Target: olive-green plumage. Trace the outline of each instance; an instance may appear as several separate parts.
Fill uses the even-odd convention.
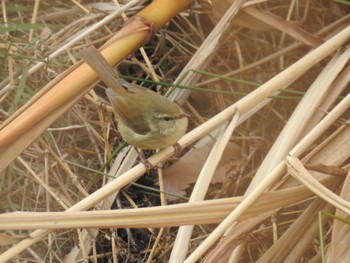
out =
[[[118,128],[124,140],[128,143],[138,148],[145,149],[155,149],[164,148],[173,145],[183,136],[186,131],[188,123],[188,115],[182,110],[180,106],[157,93],[138,85],[132,84],[126,89],[121,84],[113,70],[96,48],[91,47],[81,52],[82,57],[87,64],[92,68],[109,87],[106,92],[114,110],[118,124]]]

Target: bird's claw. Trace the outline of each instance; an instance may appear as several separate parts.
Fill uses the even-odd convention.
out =
[[[182,149],[181,145],[179,143],[175,143],[173,146],[174,150],[174,155],[175,157],[179,157],[181,153]]]
[[[138,155],[139,159],[141,162],[145,167],[147,171],[148,172],[154,168],[154,167],[148,160],[145,156],[142,150],[140,152],[136,147],[135,149]]]

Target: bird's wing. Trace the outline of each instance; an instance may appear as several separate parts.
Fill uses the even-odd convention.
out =
[[[127,97],[117,95],[112,89],[108,88],[106,91],[108,97],[113,106],[114,109],[120,120],[125,125],[137,133],[144,135],[150,132],[150,128],[146,120],[145,116],[146,114],[144,109],[146,109],[148,105],[143,105],[137,98],[136,96],[131,95]]]

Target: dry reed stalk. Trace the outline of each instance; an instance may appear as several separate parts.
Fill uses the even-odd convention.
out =
[[[312,220],[307,219],[307,216],[316,217],[319,210],[327,210],[324,202],[315,201],[315,203],[306,208],[302,215],[289,227],[288,231],[273,244],[260,258],[264,262],[284,262],[288,254],[288,258],[294,258],[294,261],[301,257],[309,241],[316,237],[318,226],[317,222]],[[304,157],[304,162],[313,163],[323,163],[323,164],[339,166],[348,158],[348,146],[345,142],[349,136],[350,129],[343,125],[326,139],[319,145]],[[240,229],[245,227],[249,229],[271,214],[272,213],[267,213],[261,218],[256,219],[252,218],[245,224],[239,223],[239,228],[237,227],[230,232],[219,246],[213,250],[207,258],[205,262],[210,262],[210,259],[217,258],[217,257],[224,258],[228,257],[231,252],[228,248],[230,245],[230,241],[240,234]],[[280,187],[287,189],[295,185],[295,180],[288,180],[287,176],[287,181]],[[308,232],[305,234],[300,234],[303,232],[299,230],[300,223]],[[321,176],[317,173],[313,173],[318,180],[324,175]],[[320,209],[316,211],[313,209],[316,204]],[[327,125],[331,125],[331,121],[329,121]],[[246,226],[250,223],[250,227]]]
[[[198,76],[192,72],[187,72],[192,68],[198,69],[203,67],[211,61],[207,57],[212,54],[226,28],[228,27],[229,23],[237,13],[243,3],[242,1],[236,1],[227,11],[220,21],[195,54],[187,65],[177,79],[180,80],[182,85],[187,85],[197,83]],[[219,162],[224,149],[231,136],[234,128],[237,124],[239,117],[239,111],[234,116],[231,122],[224,135],[217,142],[217,147],[213,146],[218,150],[211,151],[211,156],[207,158],[206,164],[203,166],[202,171],[199,175],[194,188],[189,202],[196,202],[204,199],[205,195],[208,190],[212,177]],[[188,250],[191,234],[192,234],[193,226],[184,226],[179,228],[171,254],[169,262],[176,262],[183,261],[185,258]],[[176,97],[181,96],[182,103],[189,95],[190,91],[183,90],[178,92],[172,96],[176,101]]]
[[[219,44],[219,41],[222,36],[227,28],[230,22],[239,10],[244,1],[236,1],[225,14],[210,34],[205,40],[197,51],[192,57],[191,59],[184,68],[175,81],[175,82],[185,86],[189,86],[197,83],[199,76],[195,73],[190,70],[195,69],[205,69],[208,64],[211,60],[212,55]],[[178,89],[170,95],[171,100],[178,101],[182,106],[187,99],[190,93],[190,90],[180,90]]]
[[[290,226],[286,232],[280,237],[276,243],[272,246],[261,256],[257,262],[259,263],[276,262],[294,262],[300,259],[300,257],[312,242],[315,238],[319,232],[319,223],[317,219],[319,211],[332,211],[332,207],[321,199],[320,198],[316,198],[295,221],[292,226]]]
[[[297,260],[301,257],[306,248],[309,247],[314,240],[319,235],[320,229],[319,222],[316,220],[311,220],[311,218],[316,218],[320,211],[327,211],[332,212],[334,209],[333,205],[332,208],[319,198],[315,203],[308,206],[300,217],[291,225],[286,233],[284,233],[282,237],[262,255],[261,262],[269,262],[273,261],[280,262]],[[328,165],[333,165],[338,166],[342,165],[347,158],[349,153],[347,150],[346,140],[349,136],[350,130],[346,125],[342,125],[326,139],[306,156],[303,161],[309,163],[322,163]],[[313,176],[318,179],[325,175],[313,172],[312,171]],[[300,236],[300,230],[305,229],[305,235]],[[319,209],[315,211],[316,202]],[[338,191],[333,187],[334,192]]]
[[[210,248],[225,232],[237,219],[241,215],[260,197],[263,192],[271,187],[286,171],[285,163],[281,162],[278,166],[276,166],[262,182],[249,194],[245,198],[222,222],[207,238],[184,262],[194,262]],[[350,94],[340,102],[329,114],[294,147],[290,152],[291,155],[298,156],[304,152],[323,132],[349,108],[350,104]]]
[[[227,73],[222,75],[222,77],[230,77],[238,74],[253,68],[257,67],[277,58],[292,52],[298,48],[302,47],[302,43],[297,42],[299,43],[294,43],[289,46],[278,51],[261,59],[243,67],[243,68],[236,69]],[[340,28],[343,29],[345,28],[350,20],[350,14],[336,21],[330,25],[327,26],[318,32],[317,35],[322,35],[331,32]],[[213,83],[221,79],[217,78],[214,77],[199,83],[198,82],[198,86],[201,86]]]
[[[268,24],[268,25],[276,28],[284,33],[289,34],[304,43],[313,47],[316,47],[323,43],[323,40],[320,38],[312,35],[308,33],[301,28],[293,24],[286,21],[280,17],[269,12],[259,10],[254,7],[248,7],[243,9],[244,12],[250,15],[264,23]]]
[[[325,98],[331,99],[331,97],[325,95],[333,92],[335,85],[331,85],[339,74],[343,69],[350,56],[350,50],[348,49],[342,52],[338,52],[322,71],[322,72],[310,87],[302,100],[275,142],[264,160],[258,170],[248,188],[246,194],[250,193],[257,185],[261,184],[264,179],[285,157],[290,150],[303,135],[311,129],[310,123],[316,124],[323,115],[317,114],[318,118],[313,117],[318,111],[322,103]],[[234,232],[234,228],[240,229],[243,223],[231,227],[227,232]],[[339,86],[340,90],[338,92],[345,88],[346,80],[342,76],[343,85]],[[328,105],[332,104],[336,97],[332,94],[333,100],[328,102]],[[218,249],[212,254],[220,253],[218,251],[223,248]],[[266,214],[265,217],[271,216],[270,214]],[[321,107],[326,111],[329,109]],[[298,126],[298,130],[294,128]],[[242,247],[237,249],[243,249]]]
[[[327,98],[327,94],[332,93],[333,88],[332,84],[336,78],[344,68],[345,65],[350,57],[350,49],[348,49],[343,52],[340,52],[334,55],[332,59],[323,70],[322,72],[309,88],[301,101],[293,113],[288,122],[278,137],[264,160],[260,166],[256,174],[247,191],[248,193],[257,186],[270,171],[279,163],[283,160],[292,147],[313,127],[306,127],[311,123],[317,124],[320,119],[323,116],[318,114],[317,120],[313,119],[314,114],[319,111],[319,108],[325,98]],[[329,109],[325,108],[326,112]]]
[[[338,166],[342,164],[348,157],[347,144],[343,144],[349,136],[349,129],[346,130],[346,126],[342,126],[327,139],[322,142],[322,144],[317,147],[304,158],[305,162],[316,163],[321,163]],[[248,228],[249,223],[251,228],[273,213],[273,212],[265,214],[262,218],[252,219],[246,224],[244,222],[240,223],[232,229],[230,231],[220,245],[211,252],[206,262],[218,257],[223,258],[228,257],[228,255],[223,256],[222,254],[229,253],[230,241],[231,240],[240,233],[240,229],[244,227]],[[284,242],[278,242],[280,245],[275,247],[275,245],[271,246],[266,255],[264,254],[261,258],[266,258],[268,262],[283,262],[284,257],[280,256],[283,254],[289,253],[293,247],[289,246],[283,246]],[[297,239],[300,237],[299,231],[294,230],[294,235],[289,230],[287,236],[281,240]],[[287,182],[282,185],[282,188],[292,187],[295,183],[294,181],[289,184],[287,179]],[[291,253],[294,257],[301,256],[301,250],[298,250],[299,254],[295,253]],[[307,221],[302,224],[307,228],[306,225],[314,223],[311,221]],[[333,121],[327,120],[328,124],[323,123],[327,125],[331,125]],[[301,241],[296,243],[298,246],[302,246]],[[334,145],[331,147],[325,147],[325,145]],[[303,139],[303,144],[307,141]],[[346,107],[346,103],[342,105]],[[338,116],[341,112],[337,112]],[[319,132],[316,136],[320,136]],[[298,154],[302,153],[300,150]],[[321,178],[316,176],[317,179]],[[276,261],[278,259],[281,261]],[[279,257],[275,255],[279,255]]]
[[[289,155],[286,159],[286,163],[288,168],[288,172],[317,195],[326,201],[344,212],[348,215],[350,215],[350,202],[347,201],[341,198],[336,194],[325,188],[321,186],[317,180],[309,173],[298,158]]]
[[[41,227],[49,229],[82,228],[130,228],[164,227],[194,224],[204,224],[220,222],[227,214],[243,200],[243,197],[235,197],[215,200],[211,200],[155,207],[150,207],[135,209],[109,210],[70,212],[23,212],[5,213],[0,216],[0,229],[10,229],[14,230],[27,229],[37,229]],[[243,220],[305,200],[313,194],[304,186],[297,186],[286,189],[264,193],[261,197],[239,220]],[[321,184],[329,187],[340,180],[331,176],[320,179]]]

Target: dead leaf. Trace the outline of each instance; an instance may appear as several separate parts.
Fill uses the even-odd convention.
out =
[[[176,163],[163,171],[165,192],[181,196],[185,195],[185,191],[188,187],[195,182],[207,157],[212,145],[212,140],[201,146],[193,148],[188,152]],[[240,159],[241,153],[240,147],[233,143],[229,143],[226,148],[224,152],[223,156],[214,174],[213,179],[211,183],[225,182],[228,174],[233,168],[235,160]],[[167,199],[174,200],[174,198],[169,195]]]

